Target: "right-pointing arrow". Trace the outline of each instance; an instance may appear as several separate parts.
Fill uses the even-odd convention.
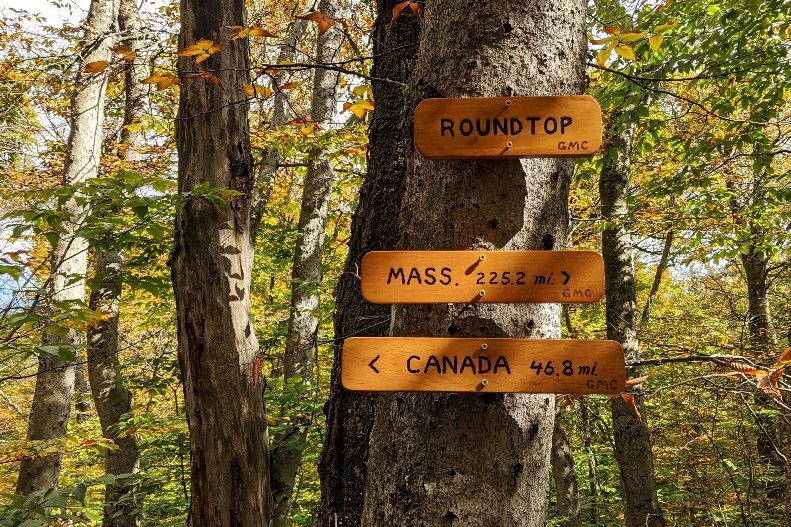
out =
[[[373,370],[374,370],[377,374],[381,372],[374,366],[374,364],[380,357],[380,355],[378,355],[370,361],[368,365]]]

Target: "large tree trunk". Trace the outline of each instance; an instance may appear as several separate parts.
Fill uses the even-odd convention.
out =
[[[341,385],[341,350],[346,336],[383,336],[389,333],[390,306],[367,303],[361,296],[358,272],[362,256],[370,251],[395,249],[399,236],[398,216],[404,191],[406,157],[411,149],[411,112],[404,112],[405,96],[403,88],[393,83],[374,80],[372,86],[376,104],[369,130],[368,171],[361,188],[359,202],[352,221],[349,254],[335,291],[336,309],[334,322],[336,341],[330,395],[327,405],[327,435],[319,467],[322,489],[321,524],[327,527],[360,527],[366,480],[369,436],[373,421],[375,396],[368,393],[346,391]],[[373,77],[406,82],[411,75],[417,53],[421,19],[405,10],[395,24],[391,25],[392,10],[399,0],[380,0],[377,5],[378,15],[374,31],[374,56]]]
[[[92,0],[86,23],[86,34],[72,100],[71,128],[68,140],[63,185],[79,185],[97,176],[100,161],[104,105],[108,75],[107,70],[93,74],[83,72],[82,64],[111,59],[111,38],[118,11],[118,0]],[[41,354],[39,358],[39,366],[27,435],[28,440],[58,440],[65,439],[75,378],[75,366],[52,355]],[[72,198],[63,205],[62,211],[67,218],[52,256],[52,266],[49,281],[50,293],[49,300],[52,305],[68,311],[70,304],[76,306],[84,301],[87,254],[87,241],[77,232],[88,213],[88,205]],[[22,461],[16,488],[17,494],[27,494],[34,491],[55,487],[58,481],[62,460],[61,453],[39,458],[27,458]],[[62,337],[52,332],[45,332],[41,340],[45,345],[72,348],[75,354],[81,339],[77,328],[71,327],[68,335]]]
[[[93,399],[101,424],[103,436],[113,440],[117,448],[105,451],[105,473],[113,475],[137,473],[139,453],[135,435],[119,435],[118,426],[121,416],[132,411],[132,395],[126,387],[120,374],[118,351],[119,306],[122,288],[122,256],[119,251],[109,250],[94,255],[94,281],[90,297],[90,308],[106,315],[88,330],[88,369]],[[132,163],[142,160],[140,149],[145,145],[144,133],[133,125],[146,115],[148,108],[148,87],[138,81],[147,77],[148,67],[142,56],[144,43],[141,35],[142,24],[136,0],[121,0],[118,19],[124,45],[136,53],[137,58],[125,66],[125,112],[122,139],[125,161]],[[135,485],[126,483],[107,484],[105,491],[103,527],[133,527],[139,524],[138,508],[134,502]]]
[[[626,200],[635,127],[634,123],[627,123],[611,135],[611,150],[615,149],[615,155],[606,155],[600,178],[600,192],[603,218],[606,226],[602,236],[603,257],[605,264],[607,337],[622,344],[627,362],[639,360],[639,345],[636,332],[636,296],[631,235],[627,228],[626,218],[628,213]],[[611,405],[614,432],[615,456],[619,466],[621,478],[621,491],[624,507],[624,522],[627,527],[657,527],[664,526],[662,511],[657,498],[650,434],[646,423],[641,391],[633,387],[632,393],[643,417],[639,419],[622,397],[614,398]],[[628,377],[640,376],[636,369],[628,368]]]
[[[559,412],[555,418],[552,440],[551,461],[556,490],[558,513],[565,518],[558,524],[562,527],[581,527],[578,479],[570,443],[567,435],[562,425],[562,417]]]
[[[283,366],[284,382],[300,384],[299,394],[308,395],[312,384],[317,345],[319,298],[319,288],[322,278],[321,266],[326,222],[334,174],[331,160],[319,149],[313,149],[309,154],[309,164],[304,181],[301,208],[298,225],[298,238],[292,270],[292,291],[289,322]],[[294,484],[305,446],[308,424],[288,427],[273,440],[271,460],[271,482],[275,509],[273,527],[285,527],[288,522],[288,514]],[[319,68],[315,70],[310,119],[319,123],[330,123],[335,112],[338,72]],[[343,35],[339,28],[332,28],[318,37],[316,44],[316,57],[318,63],[331,63],[337,60]],[[321,0],[318,11],[332,18],[337,18],[341,11],[336,0]],[[286,412],[296,412],[297,408],[291,406]]]
[[[551,396],[515,394],[495,395],[423,393],[402,393],[379,396],[373,430],[362,524],[368,527],[402,525],[451,525],[544,526],[547,506],[550,451],[555,402]],[[421,44],[410,88],[412,97],[403,111],[410,114],[418,102],[429,95],[441,97],[578,94],[583,89],[585,48],[585,4],[581,1],[493,1],[471,5],[467,0],[429,0],[425,5]],[[564,246],[567,233],[567,196],[574,163],[570,160],[547,159],[516,161],[424,161],[414,150],[408,159],[399,248],[411,250],[452,249],[550,249]],[[513,337],[559,338],[561,313],[557,305],[439,304],[394,307],[392,326],[393,336]]]
[[[179,49],[192,44],[201,38],[224,43],[223,48],[199,65],[190,57],[178,59],[179,72],[211,70],[223,81],[221,87],[197,78],[183,77],[176,131],[179,154],[179,193],[188,193],[204,183],[213,189],[228,189],[241,193],[224,207],[199,196],[189,196],[176,218],[174,251],[170,261],[178,316],[178,349],[190,434],[191,466],[191,502],[189,524],[194,527],[252,526],[257,527],[268,525],[271,513],[268,444],[262,382],[252,376],[252,365],[259,351],[249,312],[252,245],[249,228],[249,203],[253,180],[248,124],[248,107],[240,87],[249,84],[248,44],[245,38],[228,42],[226,26],[245,25],[244,0],[182,0]]]

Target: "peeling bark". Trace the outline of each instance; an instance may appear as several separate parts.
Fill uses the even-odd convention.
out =
[[[107,70],[94,74],[85,73],[82,68],[83,64],[101,60],[110,61],[113,28],[118,12],[118,0],[92,0],[85,25],[85,40],[72,99],[71,127],[63,178],[63,185],[79,185],[97,176],[100,158],[102,138],[101,132],[104,119],[104,105],[108,75]],[[75,366],[51,355],[39,355],[39,367],[27,434],[27,440],[65,440],[75,382]],[[51,273],[49,278],[50,302],[54,310],[67,308],[69,304],[76,306],[84,302],[87,259],[87,241],[77,231],[89,213],[88,205],[71,198],[62,207],[62,211],[69,220],[63,222],[63,231],[53,252]],[[22,461],[16,488],[17,494],[27,494],[57,486],[62,460],[61,453],[39,458],[27,458]],[[71,327],[67,336],[61,337],[51,332],[45,332],[41,340],[44,345],[73,346],[76,351],[81,339],[78,328]]]
[[[398,393],[379,396],[371,438],[362,526],[371,527],[401,525],[456,525],[543,526],[546,518],[550,452],[555,400],[549,395],[489,394]],[[411,114],[417,103],[428,96],[438,97],[578,94],[583,89],[585,53],[585,3],[580,1],[493,1],[471,5],[465,0],[429,0],[424,6],[421,44],[404,114]],[[574,163],[566,158],[502,161],[424,161],[414,150],[408,158],[399,248],[409,250],[456,249],[550,249],[565,245],[568,227],[567,196]],[[560,308],[555,305],[499,304],[437,305],[394,306],[391,332],[393,336],[507,337],[560,338]]]
[[[170,260],[178,320],[178,352],[190,433],[191,468],[191,500],[188,524],[193,527],[259,527],[269,525],[272,510],[269,470],[268,440],[262,391],[264,383],[252,377],[252,364],[259,351],[249,311],[252,255],[249,210],[253,181],[253,168],[248,129],[248,106],[239,87],[249,84],[248,44],[246,38],[228,42],[226,26],[245,25],[244,0],[182,0],[179,48],[184,48],[202,38],[225,42],[221,50],[197,65],[190,57],[181,57],[177,63],[182,79],[176,134],[179,156],[179,193],[186,193],[207,182],[212,189],[228,189],[241,193],[224,207],[198,196],[190,196],[176,216],[174,251]],[[212,70],[223,81],[221,86],[183,77],[184,72]]]
[[[305,178],[298,227],[298,238],[292,270],[292,291],[289,322],[283,366],[284,381],[288,384],[299,378],[300,392],[310,397],[317,347],[319,296],[318,288],[322,279],[321,269],[327,214],[334,176],[332,162],[317,148],[309,153],[310,160]],[[271,481],[275,509],[272,527],[287,526],[291,496],[304,449],[309,423],[299,426],[289,426],[273,440],[271,459]],[[314,73],[314,81],[310,119],[319,123],[330,123],[335,112],[338,72],[317,68]],[[343,36],[339,28],[332,28],[316,40],[316,55],[318,63],[331,63],[337,61]],[[339,18],[341,10],[336,0],[320,0],[319,11],[331,18]]]
[[[628,186],[635,123],[628,122],[612,134],[610,149],[616,151],[614,156],[606,155],[600,178],[600,192],[603,216],[606,226],[602,236],[602,249],[605,266],[605,279],[607,338],[620,342],[623,347],[627,362],[639,360],[640,356],[636,327],[637,312],[632,240],[625,221],[628,214],[626,199]],[[615,445],[615,456],[619,466],[621,478],[621,492],[624,508],[624,523],[626,527],[661,527],[665,525],[662,511],[657,498],[650,433],[646,421],[646,413],[642,403],[642,394],[639,388],[629,388],[644,419],[638,419],[627,403],[620,397],[613,399],[611,406]],[[628,377],[637,377],[640,373],[634,368],[627,368]]]
[[[360,191],[359,203],[352,219],[349,254],[335,291],[336,309],[334,321],[336,340],[330,395],[327,405],[327,434],[319,466],[322,490],[320,521],[324,527],[360,527],[363,508],[367,470],[369,435],[373,423],[375,396],[369,393],[345,391],[340,383],[342,339],[348,336],[383,336],[389,334],[390,306],[367,303],[362,297],[357,276],[362,256],[370,251],[395,249],[399,237],[399,211],[403,195],[407,153],[411,150],[411,112],[405,112],[405,94],[403,89],[393,84],[374,80],[372,86],[376,104],[369,130],[369,150],[368,171]],[[374,29],[374,62],[372,76],[407,82],[414,67],[420,32],[420,19],[406,10],[394,25],[390,24],[393,8],[398,0],[384,0],[377,3],[378,16]]]

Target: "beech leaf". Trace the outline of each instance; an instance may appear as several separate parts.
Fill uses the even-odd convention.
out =
[[[95,61],[85,64],[84,69],[85,73],[98,73],[102,71],[107,68],[109,63],[103,60],[98,60],[100,61]]]
[[[249,27],[243,26],[226,26],[226,28],[233,33],[232,40],[249,37],[265,38],[270,37],[277,37],[277,35],[263,28],[259,24],[255,24]]]
[[[221,50],[222,48],[222,43],[215,44],[212,40],[201,38],[195,43],[184,48],[176,53],[178,56],[187,57],[195,57],[195,63],[198,64],[211,57],[211,55]]]
[[[638,421],[642,422],[642,417],[637,407],[636,402],[633,395],[628,393],[621,393],[621,397],[633,411]]]
[[[133,61],[137,56],[135,52],[131,49],[125,46],[120,45],[115,47],[111,48],[114,53],[121,55],[124,60],[129,61]]]
[[[390,25],[392,27],[405,9],[410,8],[415,14],[419,14],[420,7],[418,3],[413,1],[408,0],[398,4],[393,8],[392,15],[392,19]]]
[[[314,11],[303,15],[296,16],[296,18],[313,22],[317,23],[319,30],[319,35],[323,35],[328,29],[337,23],[337,20],[329,17],[318,11]]]
[[[664,39],[664,37],[660,34],[655,34],[648,39],[649,44],[652,50],[655,51],[659,48]]]
[[[633,46],[623,44],[615,47],[615,50],[618,55],[627,60],[636,61],[636,57]]]

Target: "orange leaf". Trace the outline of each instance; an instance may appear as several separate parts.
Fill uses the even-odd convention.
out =
[[[319,126],[319,122],[308,122],[301,127],[299,131],[304,136],[309,136],[317,130]],[[298,340],[296,348],[299,349],[299,342]]]
[[[619,27],[609,26],[604,27],[604,32],[611,35],[616,35],[620,33],[621,31]]]
[[[212,40],[201,38],[195,43],[184,48],[176,53],[178,56],[187,57],[191,56],[195,57],[195,63],[198,64],[209,58],[213,54],[221,50],[222,48],[222,44],[215,44]]]
[[[420,7],[418,3],[413,1],[408,0],[398,4],[393,8],[392,15],[392,19],[390,25],[392,27],[400,16],[403,11],[407,8],[411,8],[414,13],[418,15]]]
[[[118,46],[111,48],[113,52],[122,56],[123,59],[127,61],[133,61],[136,57],[136,53],[131,49],[125,46]]]
[[[251,369],[252,379],[253,388],[255,388],[258,382],[264,362],[264,358],[260,357],[253,361]]]
[[[625,382],[625,387],[632,387],[643,383],[648,380],[648,376],[644,376],[636,378],[630,379]]]
[[[198,78],[202,79],[209,80],[215,84],[215,85],[220,86],[222,83],[221,79],[210,72],[206,71],[207,72],[203,72],[185,75],[185,77],[190,78]]]
[[[638,421],[642,422],[642,417],[638,409],[633,395],[628,393],[620,393],[621,397],[633,411]]]
[[[766,371],[757,369],[750,365],[744,363],[738,362],[728,362],[724,364],[730,368],[746,375],[751,375],[755,376],[764,374],[768,373]]]
[[[319,35],[323,35],[329,28],[337,23],[337,20],[329,17],[318,11],[314,11],[304,15],[296,16],[295,18],[314,22],[318,24],[319,31]]]
[[[300,83],[295,81],[294,82],[290,82],[283,85],[278,88],[280,90],[290,90],[298,87]]]
[[[256,84],[250,84],[241,89],[249,97],[257,96],[263,98],[269,98],[272,94],[272,90],[266,87],[261,86]]]
[[[791,347],[789,347],[781,354],[778,360],[778,364],[782,364],[791,361]]]
[[[181,84],[179,79],[176,75],[168,74],[161,75],[155,73],[145,79],[142,79],[140,82],[147,84],[155,84],[158,91],[163,90],[171,86],[177,86]]]
[[[103,60],[95,61],[94,62],[86,63],[83,70],[87,73],[98,73],[102,71],[107,68],[109,63]]]

